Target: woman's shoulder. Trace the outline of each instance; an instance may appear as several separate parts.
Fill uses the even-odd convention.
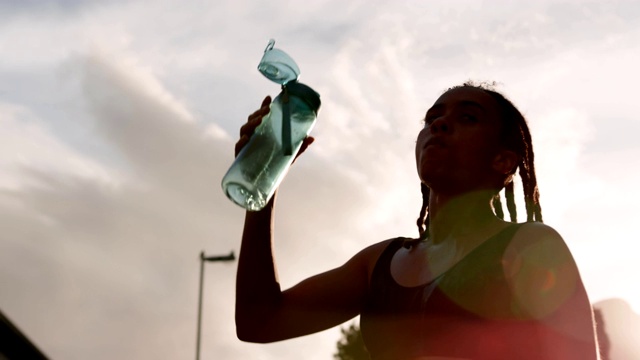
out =
[[[557,292],[560,299],[567,294],[561,293],[567,289],[575,289],[576,284],[581,284],[579,270],[569,248],[560,234],[553,227],[537,222],[533,222],[520,225],[512,240],[504,252],[502,262],[508,280],[514,289],[526,289],[530,300],[543,301],[533,294],[545,294]]]
[[[590,303],[577,265],[565,241],[555,229],[545,224],[533,222],[521,225],[503,257],[504,274],[517,303],[532,319],[541,320],[548,326],[558,329],[563,329],[562,333],[571,335],[572,342],[564,342],[570,338],[561,336],[547,339],[555,344],[554,346],[575,346],[571,351],[583,350],[592,351],[594,337]],[[577,345],[576,340],[580,340],[582,345]]]
[[[524,229],[526,231],[540,231],[557,232],[554,228],[547,224],[537,221],[529,221],[531,222],[518,223],[520,229]]]
[[[562,236],[552,227],[546,224],[539,222],[528,222],[519,224],[511,242],[510,246],[518,250],[524,251],[533,247],[536,248],[542,247],[547,248],[552,247],[564,252],[569,250]]]
[[[398,247],[405,243],[410,238],[402,237],[396,237],[377,242],[366,247],[355,255],[352,260],[357,262],[366,267],[369,279],[370,279],[376,264],[386,249],[388,251]]]
[[[399,246],[404,243],[408,240],[412,240],[411,238],[403,237],[396,237],[394,238],[386,239],[373,244],[366,247],[357,254],[355,255],[364,257],[376,259],[387,249],[392,245]]]

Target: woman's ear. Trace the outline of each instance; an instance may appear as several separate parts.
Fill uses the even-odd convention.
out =
[[[518,162],[518,158],[517,154],[513,151],[509,150],[501,150],[494,158],[492,165],[493,169],[499,173],[505,175],[512,174],[516,167]]]

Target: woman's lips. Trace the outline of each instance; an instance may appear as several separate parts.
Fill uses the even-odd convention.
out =
[[[437,147],[443,147],[441,148],[447,147],[446,141],[441,137],[433,137],[426,142],[423,148],[424,149],[425,149],[432,146]]]

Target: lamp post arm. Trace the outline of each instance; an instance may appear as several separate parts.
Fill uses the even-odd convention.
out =
[[[223,256],[212,256],[206,257],[204,256],[204,252],[201,253],[201,258],[205,261],[210,261],[208,262],[215,261],[231,261],[235,260],[235,256],[233,251],[231,251],[229,255]]]

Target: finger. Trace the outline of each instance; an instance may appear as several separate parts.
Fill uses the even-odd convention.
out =
[[[235,146],[235,156],[237,157],[240,152],[248,142],[250,137],[245,135],[246,136],[242,136],[238,141]]]
[[[250,136],[254,133],[256,129],[262,122],[264,117],[258,117],[246,123],[240,128],[240,137],[245,136],[245,135]]]
[[[266,107],[268,107],[271,102],[271,97],[267,95],[263,101],[261,105],[261,108]]]
[[[249,121],[258,116],[263,116],[270,111],[271,96],[266,96],[261,105],[260,108],[250,115],[248,119]]]
[[[300,148],[294,159],[294,162],[308,147],[308,146],[312,144],[315,140],[313,137],[308,137],[304,139]]]
[[[260,125],[263,119],[270,111],[269,105],[272,99],[268,96],[263,100],[262,107],[250,115],[249,115],[247,123],[240,128],[240,137],[246,134],[251,135],[254,131],[256,127]]]
[[[248,122],[257,119],[255,118],[260,118],[269,113],[270,109],[267,105],[266,107],[262,107],[254,112],[248,116]]]
[[[315,139],[312,137],[308,137],[303,140],[301,148],[299,152],[300,154],[305,151],[308,147]]]
[[[248,120],[240,129],[240,136],[253,134],[254,130],[261,124],[263,119],[269,112],[269,107],[259,110],[250,116]]]
[[[271,101],[269,96],[267,96],[261,105],[260,108],[249,115],[248,120],[251,120],[257,116],[262,116],[270,110],[270,105]]]
[[[261,107],[249,116],[247,122],[240,129],[240,138],[234,147],[236,157],[242,149],[249,141],[255,130],[261,123],[264,116],[268,114],[270,110],[271,96],[266,96],[261,103]]]
[[[311,145],[315,140],[315,138],[310,136],[309,136],[304,140],[307,142],[307,146]]]
[[[239,134],[241,138],[246,136],[250,136],[254,131],[257,124],[255,124],[255,119],[246,123],[242,126],[241,126]]]

